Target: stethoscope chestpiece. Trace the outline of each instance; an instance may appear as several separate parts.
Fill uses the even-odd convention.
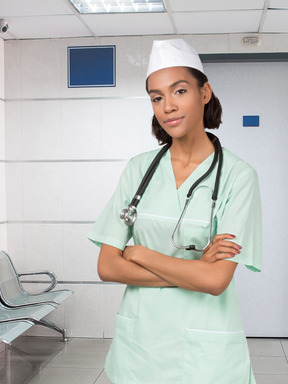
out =
[[[189,251],[193,250],[197,250],[196,249],[195,245],[190,245],[186,247],[185,250]]]
[[[128,226],[132,226],[136,220],[137,216],[137,214],[136,207],[132,205],[129,205],[128,208],[123,209],[120,214],[120,218],[124,220],[124,223]]]

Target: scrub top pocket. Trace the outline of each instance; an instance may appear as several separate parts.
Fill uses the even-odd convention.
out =
[[[249,358],[247,352],[247,344],[243,331],[235,332],[206,331],[191,329],[186,329],[186,338],[184,356],[184,361],[183,384],[232,384],[250,384],[250,374],[251,370]]]
[[[113,341],[109,352],[106,359],[105,366],[105,371],[110,380],[114,383],[123,383],[132,384],[130,380],[131,366],[131,344],[133,343],[133,339],[134,319],[133,319],[117,314],[115,332]]]
[[[183,226],[181,234],[178,230],[178,245],[195,245],[196,249],[202,249],[207,246],[209,235],[209,222],[198,220],[199,221],[194,220],[190,220],[190,222],[185,222],[185,227]],[[192,251],[188,252],[186,251],[184,254],[184,258],[193,259],[199,259],[203,253],[197,252]]]

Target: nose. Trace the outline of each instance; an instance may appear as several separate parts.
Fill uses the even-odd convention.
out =
[[[164,109],[165,113],[170,113],[176,110],[177,108],[177,107],[172,97],[165,97],[164,102]]]

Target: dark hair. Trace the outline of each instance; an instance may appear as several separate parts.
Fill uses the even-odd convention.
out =
[[[222,123],[221,119],[222,113],[222,107],[220,101],[212,91],[211,100],[205,105],[204,112],[204,128],[215,129],[219,128],[220,124]],[[158,121],[155,115],[153,115],[152,122],[152,133],[157,139],[159,144],[162,145],[167,143],[171,143],[172,139],[161,126]],[[208,79],[206,75],[200,71],[194,68],[186,67],[190,73],[197,81],[198,87],[202,88],[207,81],[208,83]],[[148,93],[148,78],[146,81],[146,90]]]

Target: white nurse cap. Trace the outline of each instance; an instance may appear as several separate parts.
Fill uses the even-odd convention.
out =
[[[150,76],[150,74],[158,70],[171,67],[180,66],[190,67],[198,70],[204,73],[202,64],[199,56],[192,46],[191,46],[181,39],[171,39],[169,40],[155,40],[153,43],[152,49],[150,57],[146,79]]]

